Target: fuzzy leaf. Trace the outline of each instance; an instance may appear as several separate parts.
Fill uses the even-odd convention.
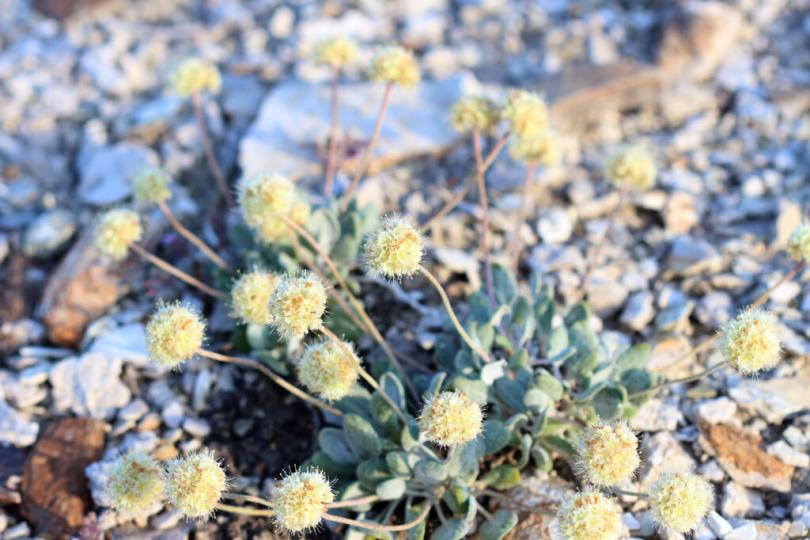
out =
[[[452,519],[445,522],[445,523],[435,530],[431,536],[431,540],[460,540],[465,537],[469,529],[469,525],[466,521],[458,519]]]
[[[511,272],[501,265],[493,265],[493,281],[496,300],[499,305],[511,305],[517,294],[517,285]]]
[[[617,358],[615,362],[615,370],[620,373],[630,369],[643,369],[649,357],[652,349],[650,345],[645,343],[641,343],[633,346],[622,352]]]
[[[533,442],[532,435],[525,433],[521,436],[520,441],[521,453],[516,465],[518,469],[523,469],[528,463],[531,456],[531,449]]]
[[[480,405],[486,405],[487,401],[487,386],[482,381],[470,379],[459,376],[453,378],[450,385],[454,389],[460,391],[466,394],[475,402]]]
[[[544,369],[540,368],[535,371],[533,379],[533,383],[535,387],[543,391],[552,401],[556,402],[563,398],[564,392],[564,388],[561,382],[554,377],[551,373]]]
[[[399,378],[391,372],[387,372],[382,375],[379,383],[384,392],[396,403],[400,406],[403,410],[405,406],[405,391],[402,383]]]
[[[535,466],[539,470],[547,472],[550,471],[553,464],[551,457],[547,450],[538,444],[535,444],[531,449],[531,456]]]
[[[377,485],[375,493],[382,500],[398,500],[405,494],[406,488],[406,481],[402,478],[395,478],[386,480]]]
[[[622,406],[627,396],[622,387],[608,387],[603,389],[593,397],[592,404],[597,414],[604,420],[612,420],[621,416]]]
[[[376,457],[380,455],[382,448],[382,441],[371,424],[359,415],[351,414],[343,416],[343,430],[346,441],[360,461],[363,460]]]
[[[359,482],[352,482],[340,491],[340,496],[336,499],[339,501],[349,500],[364,497],[370,494],[362,488]],[[354,512],[366,512],[373,506],[369,503],[348,507]]]
[[[510,532],[518,523],[518,517],[517,513],[504,509],[500,509],[493,515],[492,519],[483,524],[480,529],[480,540],[500,540]]]
[[[331,459],[339,464],[354,464],[360,462],[347,441],[343,430],[336,428],[327,427],[320,430],[318,437],[319,448]]]
[[[512,323],[517,331],[517,345],[522,346],[529,341],[534,334],[536,329],[536,320],[528,299],[520,296],[515,304],[512,315]]]
[[[410,467],[408,463],[408,455],[406,452],[398,451],[389,452],[385,457],[388,468],[394,476],[409,477],[411,473]]]
[[[496,490],[504,490],[514,487],[520,483],[520,472],[518,468],[512,465],[499,465],[487,473],[480,481]]]
[[[340,224],[334,212],[330,209],[322,207],[314,210],[311,215],[306,225],[307,230],[314,236],[318,243],[327,253],[331,252],[340,235]]]
[[[448,474],[455,479],[466,481],[473,481],[477,476],[479,471],[478,460],[479,447],[480,441],[473,440],[456,448],[448,464]]]
[[[523,400],[524,407],[530,411],[536,414],[542,413],[554,405],[553,401],[544,391],[537,388],[531,388],[525,392]]]
[[[426,392],[426,396],[434,396],[440,393],[443,384],[448,374],[444,372],[437,372],[431,379]]]
[[[355,464],[342,464],[337,462],[332,459],[323,451],[317,451],[308,461],[313,466],[324,472],[329,478],[351,478],[355,472]]]
[[[511,432],[502,421],[495,419],[490,419],[484,422],[483,429],[482,440],[486,454],[493,454],[504,448],[509,442],[511,438]]]
[[[486,363],[480,371],[480,378],[487,386],[491,385],[498,379],[504,376],[506,369],[506,362],[502,360]]]
[[[514,380],[504,377],[495,381],[494,387],[497,397],[514,412],[523,412],[525,408],[523,401],[526,391],[524,387]]]
[[[358,465],[356,471],[357,477],[364,489],[368,491],[374,492],[379,483],[392,478],[384,460],[378,458],[364,461]]]
[[[414,479],[423,483],[430,485],[435,485],[440,483],[447,479],[448,475],[448,469],[447,465],[430,458],[426,457],[417,462],[414,468]]]
[[[360,215],[353,213],[345,213],[339,218],[340,232],[340,236],[334,246],[330,254],[333,259],[337,262],[347,262],[354,261],[357,257],[362,240],[361,222]]]

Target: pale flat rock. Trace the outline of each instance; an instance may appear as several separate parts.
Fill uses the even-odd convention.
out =
[[[294,179],[304,176],[319,174],[323,168],[323,159],[318,149],[324,148],[329,132],[329,85],[313,85],[290,81],[276,86],[265,99],[256,120],[240,143],[239,164],[246,176],[265,170],[276,170]],[[453,103],[462,96],[475,92],[479,85],[470,73],[463,73],[440,81],[426,81],[412,89],[393,88],[390,105],[370,167],[371,174],[386,167],[417,156],[439,154],[447,151],[460,137],[450,126],[448,112]],[[372,131],[384,91],[384,85],[376,83],[344,84],[340,90],[341,127],[351,141],[366,141]],[[344,170],[351,170],[358,162],[354,159],[345,163]]]
[[[133,323],[114,328],[104,333],[94,340],[88,351],[99,353],[111,358],[126,361],[140,367],[148,366],[150,362],[146,346],[146,338],[144,325],[140,323]]]
[[[810,368],[804,368],[793,377],[779,377],[768,380],[745,379],[729,390],[730,397],[741,407],[761,416],[771,423],[780,423],[785,417],[803,410],[810,409],[810,394],[807,390],[810,386]]]
[[[157,165],[157,156],[155,152],[147,147],[131,143],[120,143],[113,146],[102,148],[93,153],[80,167],[81,180],[78,189],[78,195],[82,202],[96,206],[103,206],[120,202],[131,194],[131,177],[145,167]]]
[[[53,390],[54,408],[58,411],[70,411],[77,415],[103,419],[111,419],[116,411],[129,403],[132,392],[120,381],[120,375],[123,365],[119,359],[110,359],[105,354],[87,353],[82,356],[65,359],[56,364],[51,371],[49,377]]]
[[[31,446],[35,442],[39,429],[39,425],[35,422],[30,421],[27,417],[6,403],[5,396],[0,386],[0,442],[21,447]]]

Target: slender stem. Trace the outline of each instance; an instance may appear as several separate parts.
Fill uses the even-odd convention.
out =
[[[350,507],[359,506],[376,502],[381,499],[376,495],[369,495],[369,496],[341,501],[335,502],[327,505],[327,508],[331,509],[338,508]]]
[[[500,136],[491,150],[485,159],[483,163],[483,169],[485,173],[494,162],[497,158],[505,146],[508,141],[510,133],[507,129],[501,136]]]
[[[202,349],[198,349],[197,354],[215,361],[234,364],[253,368],[257,370],[267,377],[272,381],[295,396],[319,408],[336,416],[342,416],[342,412],[335,408],[313,397],[297,387],[293,385],[280,376],[275,373],[262,363],[249,358],[239,357],[234,357]]]
[[[483,253],[486,290],[491,308],[495,308],[494,281],[490,253],[491,238],[489,208],[481,146],[481,134],[479,128],[474,128],[472,135],[476,168],[476,178],[478,186],[480,205],[482,209],[481,238],[481,249]]]
[[[333,67],[332,73],[330,93],[330,138],[329,143],[326,174],[324,186],[324,194],[328,197],[332,195],[334,179],[337,169],[337,163],[339,128],[338,82],[339,78],[339,67]]]
[[[237,493],[223,492],[222,495],[223,498],[231,499],[244,500],[250,502],[268,507],[272,507],[272,503],[269,501],[263,498],[245,494]]]
[[[213,146],[209,135],[202,105],[201,97],[199,93],[194,93],[192,97],[193,108],[200,133],[204,151],[208,165],[217,183],[219,189],[226,201],[229,207],[234,207],[235,203],[224,175],[217,161],[213,150]]]
[[[509,258],[513,270],[517,269],[522,248],[522,244],[520,235],[520,231],[526,219],[529,209],[529,197],[531,184],[534,178],[537,165],[533,162],[527,163],[525,175],[520,194],[520,206],[516,222],[512,233],[508,250]]]
[[[157,205],[169,223],[178,233],[189,241],[214,263],[226,272],[231,270],[225,261],[218,255],[200,238],[182,224],[176,217],[169,207],[164,201],[160,201]]]
[[[490,357],[481,347],[466,331],[460,322],[444,289],[435,276],[422,266],[420,265],[416,268],[434,287],[440,296],[443,304],[453,325],[461,337],[470,348],[476,354],[486,362],[490,362]]]
[[[690,376],[668,380],[641,391],[631,393],[627,396],[631,398],[650,393],[663,388],[676,384],[682,384],[697,381],[724,367],[726,362],[720,362],[707,368],[696,374]]]
[[[132,243],[131,247],[137,254],[159,268],[174,276],[210,296],[217,298],[227,298],[227,294],[211,287],[167,262],[159,257],[149,252],[139,245]]]
[[[273,510],[267,510],[244,507],[235,506],[222,503],[218,503],[215,508],[219,510],[235,514],[254,516],[263,516],[270,517],[274,515]]]
[[[649,498],[649,494],[641,492],[638,492],[620,489],[616,487],[611,487],[610,489],[613,493],[621,495],[645,499]]]
[[[323,519],[337,523],[339,523],[362,529],[387,532],[393,532],[406,531],[419,525],[427,516],[432,508],[432,504],[425,504],[425,506],[414,520],[400,525],[383,525],[371,522],[352,519],[334,515],[327,513],[323,515]]]
[[[356,189],[366,172],[370,164],[373,150],[378,141],[381,130],[389,104],[394,82],[388,82],[385,87],[381,105],[379,111],[370,140],[366,148],[358,168],[347,191],[343,196],[344,206],[348,204],[353,193]]]
[[[586,288],[592,272],[594,268],[600,262],[602,251],[612,232],[618,216],[626,201],[629,189],[625,183],[620,190],[619,200],[611,212],[609,218],[608,223],[603,234],[597,242],[594,249],[591,251],[587,261],[585,272],[580,283],[579,292],[579,299],[582,299],[585,295]]]
[[[382,389],[374,378],[360,365],[359,370],[360,375],[386,402],[406,425],[408,421],[407,416],[403,413],[398,404]],[[352,356],[353,352],[349,347],[330,330],[325,326],[321,325],[320,331],[324,334],[342,349],[347,355]]]
[[[485,518],[486,519],[490,521],[493,519],[493,515],[484,508],[483,505],[478,504],[477,507],[477,511],[481,513]]]

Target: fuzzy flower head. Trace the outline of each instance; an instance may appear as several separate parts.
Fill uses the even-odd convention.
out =
[[[323,473],[315,468],[310,470],[292,472],[281,479],[277,487],[277,491],[271,499],[272,506],[277,523],[284,529],[292,533],[296,533],[315,528],[321,521],[323,516],[327,511],[327,506],[334,501],[334,495],[330,484]]]
[[[327,298],[327,291],[322,282],[312,272],[305,272],[299,275],[285,277],[276,288],[270,300],[271,323],[284,338],[290,339],[303,337],[308,331],[317,329],[322,326],[322,318],[326,308]]]
[[[218,68],[214,64],[198,58],[190,58],[185,60],[177,66],[170,76],[170,84],[173,92],[182,97],[186,97],[205,92],[209,92],[214,95],[219,92],[221,85],[221,77]]]
[[[561,151],[558,138],[554,133],[549,130],[545,130],[534,134],[514,137],[510,144],[510,155],[516,160],[528,163],[534,163],[546,166],[550,166],[559,162],[561,157]]]
[[[657,172],[655,161],[648,151],[640,146],[630,146],[616,153],[608,160],[606,167],[606,177],[617,186],[627,186],[635,190],[640,191],[651,188],[655,183]]]
[[[469,96],[461,99],[453,105],[450,115],[450,122],[454,129],[461,132],[470,132],[476,129],[483,133],[491,131],[496,127],[500,120],[500,112],[496,104],[491,100],[485,97],[479,96]]]
[[[95,246],[102,254],[116,260],[121,260],[126,257],[131,244],[140,240],[143,235],[143,229],[138,214],[128,209],[119,208],[110,210],[103,214],[96,225],[95,236]]]
[[[480,406],[462,392],[454,391],[445,391],[428,400],[425,404],[419,419],[419,425],[428,440],[445,447],[450,447],[465,443],[474,439],[481,433],[484,416]]]
[[[299,196],[293,201],[289,214],[289,218],[296,223],[300,225],[306,225],[311,215],[311,207],[304,197]]]
[[[172,182],[171,176],[163,169],[156,167],[149,167],[142,170],[134,176],[132,188],[135,201],[138,205],[145,206],[149,206],[156,205],[167,200],[171,197],[171,192],[169,187]]]
[[[109,476],[105,491],[105,495],[114,509],[119,512],[136,515],[142,515],[152,508],[162,500],[164,495],[163,470],[159,463],[147,454],[136,452],[130,452],[117,458],[110,469]]]
[[[282,174],[262,172],[242,180],[238,189],[238,201],[241,212],[246,224],[257,231],[262,239],[266,241],[273,241],[284,235],[287,231],[287,226],[281,217],[289,214],[295,201],[295,191],[293,183]]]
[[[334,68],[341,68],[356,62],[358,55],[358,44],[353,40],[342,36],[338,36],[321,41],[316,45],[314,53],[314,59],[316,63]]]
[[[597,490],[586,490],[570,496],[561,503],[557,513],[560,531],[565,540],[618,540],[624,533],[624,529],[621,519],[622,511],[620,505]]]
[[[169,502],[183,514],[190,518],[202,518],[211,515],[227,486],[227,480],[224,470],[219,462],[210,450],[203,450],[172,461],[167,465],[165,475],[165,485],[166,495]]]
[[[507,121],[511,133],[518,137],[532,137],[540,134],[548,129],[548,110],[545,102],[539,94],[522,90],[518,90],[510,93],[501,112],[501,117]]]
[[[411,87],[419,83],[421,77],[418,65],[412,53],[403,47],[393,45],[378,49],[372,59],[369,71],[369,76],[371,80],[379,82],[392,82],[404,87]]]
[[[411,219],[399,216],[389,216],[383,219],[381,227],[371,234],[365,245],[365,257],[367,264],[371,271],[389,278],[399,278],[413,275],[417,270],[421,262],[423,254],[423,238]]]
[[[655,519],[664,527],[682,533],[686,533],[696,528],[707,513],[712,509],[714,499],[713,490],[708,481],[698,475],[687,473],[664,473],[651,487],[649,498],[650,505]]]
[[[727,323],[722,330],[721,351],[726,362],[743,375],[753,375],[763,370],[772,368],[780,361],[781,353],[780,332],[777,320],[770,312],[762,309],[750,309],[742,312],[734,319]]]
[[[276,287],[281,282],[281,277],[273,273],[260,270],[252,270],[239,278],[232,287],[230,297],[233,314],[246,323],[265,325],[270,323],[270,299]]]
[[[592,484],[598,486],[613,486],[631,478],[639,465],[638,441],[632,430],[623,422],[618,422],[614,424],[598,424],[587,429],[580,441],[578,457],[579,465],[588,481]]]
[[[804,261],[805,263],[810,264],[810,224],[806,223],[797,227],[791,234],[788,240],[787,250],[789,255],[796,260]]]
[[[194,308],[180,303],[160,305],[146,326],[146,336],[147,348],[150,358],[162,365],[169,367],[174,367],[191,358],[202,345],[205,333],[205,322]]]
[[[343,342],[343,346],[337,344],[330,340],[307,346],[298,365],[298,375],[301,382],[312,392],[327,400],[338,400],[349,394],[354,387],[360,370],[360,360],[354,352],[351,344]]]

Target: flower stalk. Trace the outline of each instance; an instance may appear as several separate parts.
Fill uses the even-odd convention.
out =
[[[220,268],[225,271],[230,272],[231,270],[230,266],[218,255],[198,236],[186,227],[179,221],[165,201],[160,201],[156,204],[164,216],[175,231],[185,238],[196,247],[210,260]]]
[[[229,296],[227,294],[211,287],[167,262],[161,258],[151,253],[138,244],[134,243],[130,247],[140,256],[157,267],[212,297],[221,299],[225,299]]]
[[[362,520],[357,520],[331,514],[327,513],[322,516],[325,520],[367,530],[386,532],[398,532],[410,530],[422,523],[429,513],[433,504],[425,504],[419,514],[412,521],[399,525],[384,525]]]
[[[200,92],[194,92],[191,97],[195,116],[208,166],[217,183],[219,190],[230,208],[235,207],[235,202],[228,186],[227,181],[221,168],[216,159],[208,130],[204,112],[202,105],[202,98]]]
[[[522,248],[522,243],[520,235],[520,231],[526,219],[529,209],[529,197],[531,184],[534,180],[537,167],[537,162],[527,162],[524,180],[521,188],[520,197],[520,205],[517,218],[511,238],[507,253],[510,261],[510,267],[514,271],[517,269]]]
[[[324,194],[328,197],[332,195],[334,180],[337,170],[337,161],[339,145],[338,141],[340,134],[338,86],[340,70],[339,66],[333,66],[330,87],[330,135],[328,151],[326,174],[324,186]]]

